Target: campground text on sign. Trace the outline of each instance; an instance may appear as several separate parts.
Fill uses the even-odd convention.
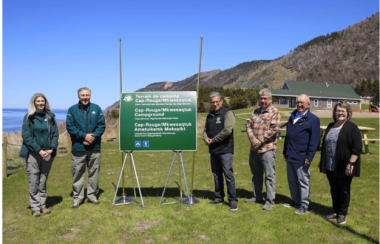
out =
[[[120,150],[127,151],[135,150],[140,151],[165,151],[174,150],[197,151],[196,136],[196,107],[196,91],[189,92],[142,92],[122,93],[120,112]]]

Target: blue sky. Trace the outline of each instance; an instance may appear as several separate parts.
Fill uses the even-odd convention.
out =
[[[158,1],[144,0],[138,1],[116,0],[101,1],[45,0],[32,1],[22,0],[3,0],[3,76],[2,87],[4,108],[27,108],[29,100],[34,93],[41,92],[46,95],[53,109],[65,109],[79,101],[76,92],[79,87],[86,86],[92,89],[92,102],[96,103],[104,109],[119,99],[119,45],[118,38],[122,37],[122,58],[123,92],[132,92],[151,83],[165,81],[176,82],[198,73],[200,38],[203,34],[202,72],[217,69],[227,69],[246,61],[275,59],[287,53],[301,44],[321,35],[341,30],[362,20],[379,11],[379,2],[374,0],[354,1],[350,0],[288,1],[209,1],[205,0],[179,1]]]

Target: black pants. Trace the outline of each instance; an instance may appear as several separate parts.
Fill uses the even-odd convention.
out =
[[[336,214],[341,215],[347,216],[348,210],[350,199],[350,187],[352,180],[353,177],[344,175],[345,176],[335,176],[333,171],[326,170],[326,175],[328,179],[330,186],[330,190],[332,198],[332,202],[334,213],[338,213]]]

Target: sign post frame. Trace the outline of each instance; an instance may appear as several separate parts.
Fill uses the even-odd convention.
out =
[[[187,201],[187,204],[182,198],[182,191],[180,186],[179,185],[180,195],[180,199],[174,202],[162,203],[162,202],[165,192],[170,176],[175,160],[178,152],[180,161],[179,159],[180,166],[182,166],[182,168],[185,184],[186,186],[187,196],[190,196],[186,176],[183,160],[182,155],[182,151],[173,151],[174,153],[173,159],[170,168],[166,181],[162,195],[160,201],[159,205],[174,204],[178,203],[187,206],[192,207],[192,201]],[[179,184],[181,185],[181,174],[179,174],[179,178],[180,182]]]
[[[112,207],[120,205],[130,204],[130,203],[144,207],[144,204],[142,196],[138,178],[134,161],[133,156],[133,151],[123,151],[126,153],[124,159],[123,163],[118,182],[116,188],[114,197]],[[128,157],[129,154],[130,156],[131,175],[134,192],[134,197],[133,199],[128,197],[124,194],[122,197],[115,201],[119,187],[122,176],[124,182],[124,169],[126,161]],[[137,203],[136,198],[137,200],[135,182],[136,181],[139,192],[141,203]],[[124,184],[123,186],[123,193],[124,191]],[[133,174],[134,171],[134,176]]]

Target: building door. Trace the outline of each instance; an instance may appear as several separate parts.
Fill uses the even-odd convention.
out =
[[[295,107],[295,103],[296,101],[295,100],[297,99],[293,98],[287,98],[289,99],[288,102],[289,108],[294,108]]]

